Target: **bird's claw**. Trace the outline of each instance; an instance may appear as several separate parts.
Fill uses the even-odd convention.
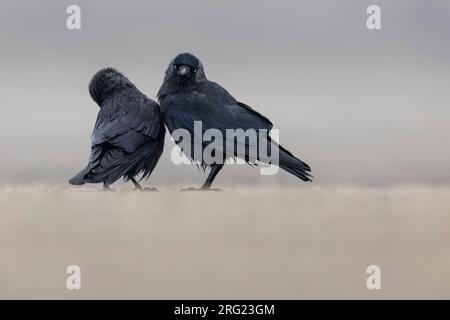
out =
[[[188,188],[183,188],[179,191],[185,192],[186,191],[224,191],[224,190],[217,188],[198,188],[190,187]]]
[[[155,187],[145,187],[140,189],[139,190],[139,191],[148,192],[160,191]]]

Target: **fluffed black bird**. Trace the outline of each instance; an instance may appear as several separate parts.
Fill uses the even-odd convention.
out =
[[[199,59],[189,53],[181,53],[173,59],[166,70],[164,81],[158,93],[158,97],[163,115],[164,121],[170,133],[173,134],[174,130],[182,128],[188,130],[192,137],[194,133],[194,121],[202,121],[202,132],[208,129],[219,129],[226,141],[226,129],[253,129],[258,130],[265,129],[268,133],[273,126],[270,120],[247,105],[236,100],[222,87],[206,78],[203,66]],[[310,166],[297,158],[291,153],[271,140],[270,135],[263,137],[267,142],[268,147],[275,144],[279,147],[279,167],[305,181],[311,181]],[[188,156],[195,162],[200,162],[204,169],[207,165],[211,168],[208,176],[201,189],[209,189],[214,179],[223,166],[224,162],[218,163],[205,163],[203,158],[197,159],[192,151],[196,142],[192,138]],[[237,151],[223,150],[223,160],[230,157],[240,157],[249,163],[248,147],[244,154],[236,154]],[[205,148],[207,143],[201,142],[201,147]],[[182,150],[186,153],[186,147]]]
[[[112,68],[105,68],[96,73],[89,84],[89,92],[91,97],[100,107],[91,139],[91,152],[88,165],[68,182],[74,185],[81,185],[85,183],[103,183],[104,189],[109,190],[110,185],[122,177],[127,181],[131,180],[138,189],[143,189],[135,178],[140,175],[140,179],[147,179],[154,169],[163,151],[164,143],[165,129],[159,106],[156,102],[148,98],[142,93],[123,75]]]

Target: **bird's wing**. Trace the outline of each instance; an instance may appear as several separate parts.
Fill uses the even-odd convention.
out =
[[[205,147],[210,144],[202,140],[201,136],[195,134],[197,128],[195,122],[201,121],[201,128],[203,133],[209,129],[215,129],[220,131],[222,137],[226,143],[216,144],[215,153],[221,152],[225,158],[234,157],[245,159],[250,155],[256,155],[260,141],[261,135],[266,138],[273,125],[268,119],[250,107],[237,101],[224,89],[217,85],[211,85],[207,89],[203,88],[179,95],[172,101],[169,108],[166,108],[165,121],[172,134],[174,129],[180,128],[187,129],[191,134],[191,138],[190,142],[183,139],[176,141],[186,153],[192,158],[196,157],[194,144],[201,144]],[[233,140],[234,149],[230,149],[228,144]],[[216,140],[216,133],[210,132]],[[249,139],[252,135],[257,139]],[[227,129],[235,130],[229,133]],[[241,128],[244,132],[236,131]],[[266,130],[265,134],[259,130]]]
[[[109,174],[113,171],[124,171],[124,168],[133,165],[132,161],[137,161],[133,154],[146,144],[161,137],[161,132],[165,130],[159,110],[158,104],[148,99],[131,99],[128,97],[116,97],[113,99],[106,100],[99,113],[95,127],[92,135],[91,152],[88,166],[86,169],[86,175],[91,174],[99,177],[103,177]]]
[[[115,146],[122,148],[128,152],[133,152],[145,140],[149,138],[156,139],[163,128],[162,121],[158,105],[154,102],[148,99],[143,99],[135,100],[121,98],[106,100],[99,113],[92,136],[92,146],[99,145],[106,142]]]
[[[245,130],[252,129],[265,129],[269,132],[274,125],[268,119],[247,105],[237,101],[224,89],[215,83],[210,83],[205,89],[204,85],[200,90],[195,90],[176,99],[169,110],[170,114],[167,118],[172,121],[175,128],[185,128],[189,130],[194,128],[194,121],[202,121],[202,126],[203,130],[214,128],[220,130],[224,135],[226,129],[241,129]]]
[[[271,121],[267,118],[249,106],[241,102],[237,102],[240,107],[245,109],[248,112],[259,118],[260,120],[264,122],[266,126],[265,129],[269,129],[268,130],[272,129],[273,125]]]

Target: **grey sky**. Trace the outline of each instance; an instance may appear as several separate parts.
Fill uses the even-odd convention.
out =
[[[0,110],[0,146],[1,150],[0,183],[19,182],[63,183],[87,161],[90,135],[98,108],[89,97],[87,86],[91,76],[103,66],[112,66],[123,72],[149,97],[154,98],[169,60],[179,52],[190,51],[203,60],[208,78],[222,84],[238,99],[254,107],[269,117],[280,131],[280,142],[311,165],[318,184],[359,184],[448,183],[450,179],[450,122],[450,91],[450,3],[444,0],[366,1],[219,1],[17,1],[3,0],[0,15],[0,84],[2,99]],[[165,152],[152,179],[155,184],[200,184],[204,176],[192,166],[175,167],[168,156],[172,145],[168,140]],[[298,184],[297,179],[283,172],[274,177],[259,176],[259,171],[245,166],[224,169],[216,183],[268,183]],[[365,25],[366,9],[369,4],[379,4],[382,10],[382,31],[368,31]],[[65,28],[66,9],[69,4],[78,4],[82,11],[82,31],[70,31]]]

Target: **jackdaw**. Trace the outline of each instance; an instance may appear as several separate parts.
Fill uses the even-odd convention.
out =
[[[160,103],[164,121],[169,131],[174,136],[175,129],[184,129],[188,131],[191,137],[195,135],[195,121],[201,121],[202,133],[209,129],[215,129],[222,133],[224,146],[229,143],[233,146],[233,150],[223,149],[219,158],[224,161],[206,162],[203,156],[195,153],[195,144],[199,145],[204,151],[208,143],[193,137],[188,143],[179,140],[175,142],[182,147],[183,152],[193,161],[198,163],[203,168],[210,167],[210,172],[201,189],[209,189],[214,179],[223,166],[226,159],[231,158],[240,158],[251,164],[258,164],[250,160],[249,149],[249,141],[245,142],[245,152],[236,152],[238,142],[228,138],[226,133],[227,129],[240,129],[244,131],[250,129],[266,132],[263,136],[258,135],[257,148],[265,144],[269,148],[274,146],[278,147],[278,166],[305,181],[311,181],[310,169],[309,165],[298,159],[291,153],[273,141],[268,133],[273,127],[271,121],[247,105],[236,100],[222,87],[206,78],[203,66],[199,59],[190,53],[183,53],[176,56],[170,63],[165,73],[164,81],[157,95]],[[267,163],[258,153],[257,162]]]
[[[112,68],[105,68],[96,73],[89,84],[89,91],[90,95],[100,108],[91,139],[91,151],[88,165],[68,182],[74,185],[81,185],[85,183],[103,183],[104,190],[110,190],[110,185],[122,177],[127,181],[131,180],[139,191],[143,189],[136,179],[140,174],[140,180],[148,178],[154,169],[163,151],[164,143],[165,129],[158,103],[148,98],[142,93],[123,75]]]

